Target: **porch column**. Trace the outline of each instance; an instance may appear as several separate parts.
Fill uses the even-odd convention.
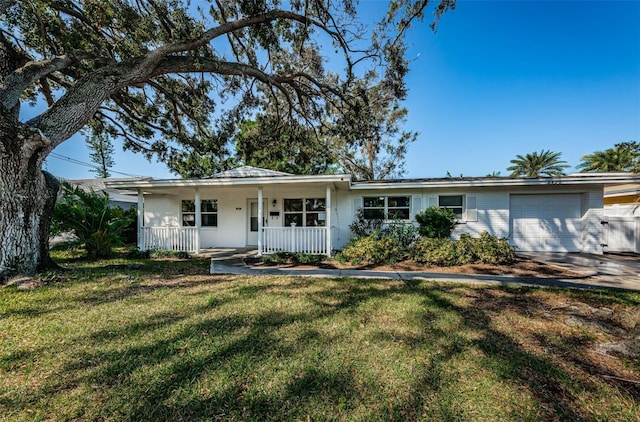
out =
[[[143,250],[144,244],[144,235],[143,231],[144,225],[144,201],[143,192],[140,188],[137,191],[137,245],[140,250]]]
[[[195,187],[195,229],[196,227],[195,234],[195,254],[200,254],[200,240],[201,218],[201,203],[200,192],[199,187]]]
[[[331,228],[332,201],[331,194],[331,186],[326,186],[326,218],[325,222],[326,226],[326,244],[327,256],[331,256],[332,247]]]
[[[258,256],[262,256],[263,246],[263,188],[258,186]]]

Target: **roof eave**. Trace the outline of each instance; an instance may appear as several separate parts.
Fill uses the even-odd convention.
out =
[[[380,190],[397,188],[408,189],[442,188],[491,187],[532,186],[563,185],[612,185],[626,183],[631,183],[640,181],[640,175],[624,173],[614,173],[616,174],[580,175],[575,175],[554,177],[534,178],[507,178],[497,179],[459,180],[454,178],[448,179],[424,181],[368,182],[352,182],[351,190]]]
[[[351,176],[347,174],[332,174],[328,175],[298,175],[276,176],[233,178],[190,179],[186,179],[144,180],[132,182],[122,182],[116,181],[107,183],[108,187],[116,189],[140,189],[155,188],[178,187],[200,187],[262,185],[297,183],[351,183]]]

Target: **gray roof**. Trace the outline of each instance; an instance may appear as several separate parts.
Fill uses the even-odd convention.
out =
[[[141,180],[145,180],[145,178],[95,178],[91,179],[60,179],[66,181],[73,186],[76,186],[86,191],[102,192],[107,194],[111,202],[133,203],[137,203],[137,191],[129,190],[120,190],[106,187],[105,182],[115,181],[128,182],[132,182]]]
[[[293,174],[248,166],[242,166],[233,169],[217,173],[211,176],[205,177],[206,178],[238,178],[261,177],[268,177],[287,176]]]

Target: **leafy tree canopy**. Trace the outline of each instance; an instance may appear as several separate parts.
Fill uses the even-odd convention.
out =
[[[635,141],[616,143],[613,148],[609,148],[602,151],[598,151],[585,155],[580,159],[580,163],[577,167],[582,172],[640,172],[640,144]]]
[[[396,83],[390,83],[385,79],[380,80],[375,72],[370,72],[352,86],[353,106],[342,112],[335,112],[331,127],[327,131],[331,146],[343,170],[359,180],[376,180],[401,177],[404,172],[404,162],[408,146],[416,140],[418,133],[404,131],[400,128],[406,122],[407,109],[399,106],[399,100],[406,95],[404,87]]]
[[[355,100],[350,87],[366,66],[381,67],[384,82],[400,97],[405,94],[404,79],[407,69],[401,36],[412,19],[424,17],[427,1],[394,1],[385,20],[369,32],[358,20],[354,2],[292,1],[285,6],[277,1],[222,0],[191,6],[180,0],[140,1],[115,0],[108,2],[57,0],[56,1],[4,2],[3,44],[28,63],[20,81],[17,74],[5,86],[33,101],[42,95],[51,108],[31,123],[44,131],[55,147],[89,122],[93,136],[101,139],[120,138],[127,149],[158,157],[177,172],[195,157],[219,157],[222,168],[230,155],[229,143],[239,122],[251,116],[252,110],[270,105],[279,114],[319,128],[327,108],[346,110]],[[4,106],[9,110],[17,106],[20,97],[5,94]],[[82,99],[86,100],[80,117],[68,108]],[[444,0],[436,9],[436,18],[455,3]],[[335,63],[343,63],[341,73]],[[373,33],[373,42],[366,38]]]
[[[336,172],[337,168],[335,157],[328,150],[325,144],[308,128],[297,122],[291,121],[285,122],[267,115],[259,115],[256,120],[245,121],[241,126],[234,140],[238,158],[243,164],[296,174],[323,174]]]
[[[536,152],[529,153],[524,156],[518,154],[516,158],[510,161],[513,165],[507,168],[507,171],[511,171],[510,177],[516,177],[520,176],[529,177],[554,176],[563,175],[563,170],[570,167],[566,161],[560,159],[562,153],[542,150],[540,153]]]

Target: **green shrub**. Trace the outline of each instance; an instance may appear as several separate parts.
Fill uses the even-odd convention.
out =
[[[407,249],[403,247],[397,239],[390,237],[382,237],[379,232],[375,232],[370,236],[354,240],[342,251],[341,255],[348,261],[354,264],[358,264],[365,263],[370,265],[385,264],[392,264],[407,258]]]
[[[262,261],[267,264],[280,265],[291,263],[294,264],[304,264],[317,265],[326,259],[325,255],[310,254],[298,252],[299,253],[281,252],[278,252],[262,256]]]
[[[364,212],[362,208],[359,208],[356,215],[356,219],[348,226],[352,232],[355,239],[363,238],[371,235],[373,232],[381,230],[383,223],[383,219],[364,219]]]
[[[115,207],[116,212],[121,212],[121,218],[126,218],[129,222],[123,229],[121,236],[122,240],[125,245],[133,245],[137,244],[137,220],[138,218],[137,213],[137,209],[134,207],[129,208],[128,210],[124,210],[118,207]]]
[[[473,238],[467,234],[462,235],[458,241],[447,239],[421,238],[412,248],[411,255],[414,261],[430,265],[443,266],[461,265],[474,263],[497,264],[507,264],[515,261],[515,248],[508,243],[507,239],[500,239],[483,231],[478,238]]]
[[[62,182],[62,189],[63,194],[54,209],[50,234],[54,235],[66,232],[71,232],[83,243],[89,257],[94,258],[110,257],[115,246],[123,245],[123,234],[125,230],[131,223],[131,216],[118,207],[110,207],[108,196],[92,191],[86,192],[78,187],[73,187],[67,182]]]
[[[167,258],[186,259],[190,259],[190,255],[184,251],[173,251],[161,249],[140,250],[136,248],[126,253],[127,258],[134,259],[152,259]]]
[[[510,245],[507,238],[498,238],[485,231],[480,234],[479,238],[475,239],[477,244],[476,248],[477,252],[477,258],[478,262],[489,264],[507,264],[515,261],[515,247]]]
[[[136,248],[126,252],[125,257],[131,259],[149,259],[150,257],[150,250],[142,250],[138,248]]]
[[[276,252],[271,254],[265,255],[262,256],[262,261],[267,264],[277,265],[281,265],[287,263],[288,263],[290,254],[286,252]]]
[[[428,238],[432,238],[443,239],[450,238],[451,233],[457,224],[455,220],[455,214],[451,209],[441,208],[435,206],[431,206],[416,215],[416,220],[419,224],[418,230],[421,235]]]
[[[295,263],[304,264],[317,265],[326,259],[325,255],[302,253],[298,252],[298,253],[293,254],[293,260]]]
[[[420,238],[420,235],[417,228],[413,224],[398,220],[393,220],[390,224],[381,231],[381,237],[388,237],[397,241],[403,248],[408,249]]]
[[[190,259],[188,252],[182,251],[175,251],[160,249],[151,249],[149,253],[150,258],[154,259],[159,258],[167,258],[186,259]]]
[[[413,260],[419,263],[423,263],[428,265],[441,266],[452,266],[458,264],[457,257],[456,245],[451,239],[447,238],[442,239],[425,237],[417,241],[412,249],[411,254]]]
[[[455,243],[456,255],[456,259],[458,264],[462,265],[470,263],[478,262],[479,258],[478,249],[479,243],[476,238],[471,237],[470,235],[465,233],[461,235],[459,239]]]

